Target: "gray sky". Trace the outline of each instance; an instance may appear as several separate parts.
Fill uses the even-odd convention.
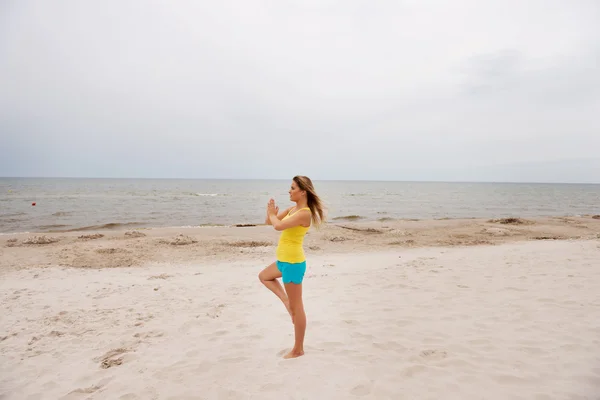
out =
[[[0,7],[0,176],[72,176],[219,178],[287,178],[300,173],[319,179],[445,180],[600,182],[600,23],[600,2],[593,0],[532,0],[330,1],[326,0],[270,1],[53,1],[3,0]]]

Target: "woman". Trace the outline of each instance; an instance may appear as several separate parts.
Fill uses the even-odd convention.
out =
[[[304,237],[312,223],[319,225],[324,219],[324,211],[322,202],[317,195],[310,179],[305,176],[295,176],[292,181],[291,187],[289,191],[290,200],[297,204],[278,214],[279,210],[272,198],[268,203],[266,223],[273,226],[275,230],[282,231],[276,252],[277,260],[259,273],[259,280],[282,301],[291,316],[295,333],[295,343],[293,349],[283,358],[295,358],[304,355],[303,345],[306,327],[306,316],[304,310],[302,298],[302,282],[306,268],[306,261],[302,245]],[[277,279],[281,277],[285,287],[285,291]]]

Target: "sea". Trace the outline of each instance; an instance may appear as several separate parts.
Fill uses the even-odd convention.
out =
[[[291,205],[288,195],[291,180],[220,180],[198,179],[108,179],[68,178],[0,178],[0,233],[77,231],[150,227],[203,227],[264,224],[267,203],[272,197],[281,208]],[[315,188],[327,207],[327,218],[332,221],[349,217],[355,220],[369,221],[389,219],[491,218],[551,216],[574,216],[600,213],[600,184],[493,183],[355,181],[314,181]]]

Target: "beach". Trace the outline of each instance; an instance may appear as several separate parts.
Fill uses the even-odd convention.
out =
[[[600,73],[600,2],[391,1],[377,2],[101,2],[3,1],[0,6],[0,329],[0,400],[600,400]]]
[[[309,232],[305,241],[308,266],[304,284],[304,299],[308,322],[304,356],[290,361],[281,357],[293,345],[293,328],[283,305],[259,281],[256,274],[273,260],[278,233],[268,226],[118,229],[52,233],[14,233],[0,236],[0,399],[442,399],[599,399],[600,379],[600,217],[589,215],[578,217],[357,221],[350,217]]]

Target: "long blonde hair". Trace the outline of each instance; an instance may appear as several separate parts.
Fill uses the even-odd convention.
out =
[[[293,179],[298,186],[301,190],[306,191],[307,197],[307,204],[312,214],[311,218],[314,225],[318,226],[325,221],[325,208],[322,201],[317,194],[312,183],[311,179],[306,176],[295,176]]]

